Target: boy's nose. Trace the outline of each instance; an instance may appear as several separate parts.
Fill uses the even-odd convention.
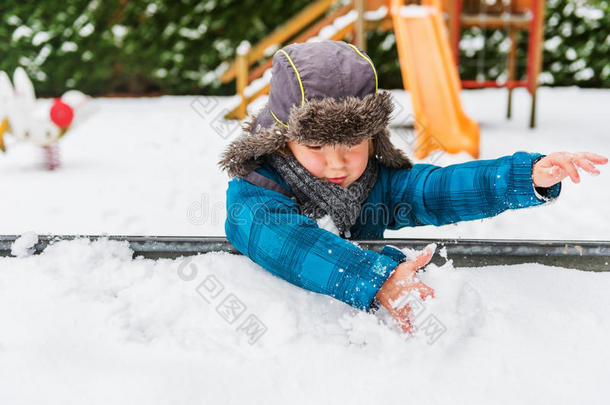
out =
[[[328,169],[335,170],[342,170],[345,166],[345,157],[343,151],[338,148],[336,148],[326,154],[326,162]]]

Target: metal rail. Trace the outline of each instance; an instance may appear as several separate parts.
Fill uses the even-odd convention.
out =
[[[536,240],[483,240],[382,239],[378,240],[354,240],[361,248],[379,251],[386,245],[392,245],[401,248],[420,249],[430,243],[437,243],[440,248],[445,246],[448,259],[451,259],[456,267],[473,267],[535,263],[591,271],[610,271],[610,241],[570,241]],[[174,258],[218,251],[240,254],[225,237],[142,236],[125,236],[115,235],[111,236],[93,235],[39,235],[38,242],[34,247],[34,253],[39,254],[48,246],[58,241],[85,238],[90,240],[103,239],[127,241],[135,257],[140,256],[153,259],[162,258]],[[0,235],[0,256],[11,256],[11,244],[19,237],[14,235]],[[446,260],[436,254],[432,262],[441,265]]]

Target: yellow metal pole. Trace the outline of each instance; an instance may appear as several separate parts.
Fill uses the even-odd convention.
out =
[[[544,24],[545,4],[544,0],[533,0],[532,4],[533,10],[533,17],[535,26],[535,30],[529,32],[533,37],[532,43],[533,49],[531,56],[533,56],[531,73],[531,86],[532,100],[530,116],[530,128],[534,128],[536,124],[537,90],[538,90],[538,77],[542,67],[543,50],[542,46],[544,35]]]
[[[508,55],[507,64],[508,77],[507,78],[508,82],[510,83],[514,81],[516,76],[516,50],[517,32],[515,28],[511,27],[509,31],[510,46]],[[508,89],[507,119],[510,119],[512,114],[512,97],[513,89],[509,84]]]
[[[255,45],[251,50],[248,61],[249,65],[253,64],[261,58],[269,48],[276,45],[280,45],[288,40],[310,24],[336,3],[336,0],[318,0],[305,8],[294,17],[290,19],[284,24],[277,28],[270,34]],[[237,74],[236,60],[235,64],[231,64],[227,70],[221,76],[221,82],[225,83],[231,81]]]
[[[3,139],[3,136],[8,127],[8,119],[4,118],[0,123],[0,150],[3,152],[7,151],[6,150]]]
[[[237,110],[237,118],[242,119],[246,117],[247,113],[247,99],[245,94],[245,90],[248,84],[248,53],[238,54],[236,60],[236,70],[237,74],[236,79],[236,87],[237,93],[241,98],[241,102]]]
[[[357,11],[358,15],[356,22],[356,46],[362,50],[362,51],[366,52],[366,44],[365,23],[364,19],[365,5],[365,0],[354,0],[354,7]]]

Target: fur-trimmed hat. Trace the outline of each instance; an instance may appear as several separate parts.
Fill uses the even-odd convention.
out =
[[[384,91],[378,92],[377,73],[370,58],[355,46],[341,41],[324,40],[319,42],[295,43],[278,50],[274,55],[268,102],[258,113],[247,120],[243,128],[246,133],[230,144],[218,165],[232,177],[244,177],[259,166],[261,157],[284,147],[287,141],[320,145],[344,144],[355,145],[369,138],[373,139],[375,157],[386,166],[394,168],[411,168],[411,163],[404,153],[391,143],[388,126],[393,108],[390,92]]]

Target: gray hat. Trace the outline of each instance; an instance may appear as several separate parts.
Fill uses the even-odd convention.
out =
[[[323,40],[319,42],[293,43],[277,51],[274,55],[268,102],[258,113],[247,120],[243,128],[247,132],[230,144],[218,165],[231,176],[244,177],[261,164],[261,157],[284,147],[287,141],[320,145],[344,144],[355,145],[369,138],[373,139],[375,157],[386,166],[396,168],[411,168],[411,163],[404,153],[391,144],[388,127],[393,107],[390,93],[386,91],[378,92],[377,73],[370,58],[355,46],[342,41]]]

